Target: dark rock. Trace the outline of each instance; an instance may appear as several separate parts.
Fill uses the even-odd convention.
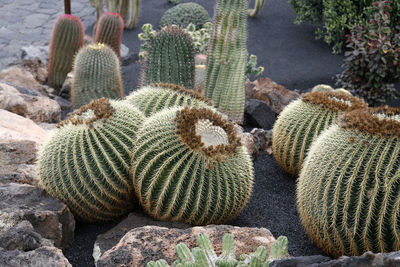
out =
[[[320,255],[312,255],[314,256],[309,256],[291,257],[286,259],[278,260],[274,261],[270,263],[269,267],[307,267],[311,266],[316,267],[314,266],[319,266],[318,264],[331,261],[333,259],[332,258]]]
[[[274,111],[264,102],[256,99],[247,99],[245,105],[245,116],[246,120],[245,124],[248,125],[254,125],[258,127],[260,127],[264,129],[272,129],[274,123],[276,119],[276,115]]]

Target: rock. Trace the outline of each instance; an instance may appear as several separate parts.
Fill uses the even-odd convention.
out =
[[[7,111],[3,109],[0,109],[0,140],[10,140],[14,141],[21,140],[26,140],[33,141],[39,144],[43,142],[47,136],[48,132],[43,129],[36,124],[31,120],[20,116],[14,113]]]
[[[313,255],[311,256],[290,257],[288,258],[274,261],[270,263],[269,267],[306,267],[310,266],[314,267],[321,266],[322,263],[331,261],[333,259],[332,258],[320,255]]]
[[[20,59],[22,60],[24,60],[31,59],[29,60],[38,59],[45,64],[47,64],[48,60],[49,46],[40,46],[30,45],[28,46],[23,46],[20,51]]]
[[[147,226],[134,229],[130,231],[121,239],[119,243],[102,255],[97,263],[98,267],[107,266],[144,266],[151,260],[165,259],[170,265],[176,258],[175,247],[178,243],[183,242],[190,248],[195,247],[197,236],[202,233],[208,234],[218,256],[222,250],[222,238],[225,233],[231,233],[235,238],[236,252],[237,258],[240,254],[253,252],[261,245],[265,246],[268,252],[271,245],[275,240],[270,231],[264,228],[259,228],[237,227],[225,225],[210,225],[205,227],[196,227],[185,229],[169,229],[164,227],[152,226]]]
[[[129,55],[129,48],[123,44],[121,42],[120,51],[120,55],[121,61],[123,61],[127,59]]]
[[[150,225],[171,228],[176,228],[183,229],[188,228],[191,226],[186,224],[177,222],[170,222],[158,221],[150,217],[143,214],[133,212],[128,215],[128,217],[121,222],[116,226],[110,230],[105,233],[98,236],[94,245],[93,253],[93,257],[96,263],[101,256],[104,252],[110,249],[117,244],[126,233],[132,229]]]
[[[268,78],[258,78],[255,82],[246,81],[245,87],[246,95],[246,99],[257,99],[265,102],[269,106],[278,114],[282,111],[284,107],[292,101],[298,98],[300,96],[297,92],[286,89],[285,87],[274,82]]]
[[[73,267],[68,261],[63,254],[61,250],[54,247],[47,246],[43,246],[31,251],[26,252],[17,250],[13,250],[9,251],[0,248],[0,266],[9,267],[20,267],[24,266],[35,267]]]
[[[245,115],[246,125],[256,125],[264,129],[272,129],[275,121],[276,119],[276,114],[274,110],[263,101],[255,99],[248,99],[245,103]]]
[[[44,123],[38,123],[37,125],[39,126],[46,131],[50,131],[54,129],[55,129],[57,124],[53,123],[46,123],[42,122]]]
[[[22,233],[30,232],[29,228],[25,230],[13,231],[12,228],[21,228],[21,221],[29,221],[36,233],[45,238],[53,241],[55,246],[61,248],[67,248],[73,241],[75,222],[72,214],[69,210],[67,206],[60,201],[51,197],[42,189],[29,185],[24,185],[11,183],[6,185],[0,185],[0,237],[7,233],[14,232],[18,236],[12,236],[12,240],[27,240],[17,234]],[[25,246],[23,245],[13,245],[16,246]]]
[[[28,88],[18,86],[16,87],[0,82],[0,108],[4,109],[22,116],[30,119],[37,122],[59,122],[61,118],[61,109],[59,104],[55,101],[47,97],[37,93],[35,90]]]
[[[265,152],[270,155],[272,152],[272,130],[266,130],[255,128],[249,133],[244,131],[239,125],[235,125],[235,130],[243,145],[246,146],[249,153],[254,160],[261,152]]]

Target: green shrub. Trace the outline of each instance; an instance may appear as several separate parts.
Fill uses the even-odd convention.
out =
[[[196,3],[191,2],[189,3],[183,3],[176,6],[166,11],[160,21],[160,25],[161,27],[169,25],[177,25],[182,28],[186,28],[190,23],[196,24],[196,29],[201,29],[206,22],[211,22],[211,19],[207,11],[200,5]]]
[[[304,22],[307,22],[315,24],[320,22],[322,21],[323,7],[323,0],[290,0],[289,2],[293,7],[297,15],[295,22],[296,24],[300,24]]]
[[[396,30],[391,28],[390,16],[389,12],[391,11],[390,1],[381,1],[374,4],[374,18],[364,24],[355,26],[349,36],[348,34],[347,47],[351,50],[345,54],[346,56],[343,73],[337,76],[337,83],[363,98],[371,105],[377,105],[382,104],[387,100],[399,97],[393,83],[400,81],[400,30],[399,25]]]

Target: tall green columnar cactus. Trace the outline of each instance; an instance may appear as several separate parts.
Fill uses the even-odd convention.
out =
[[[188,106],[209,108],[213,109],[212,104],[208,99],[192,90],[187,89],[181,86],[172,84],[159,83],[148,86],[143,87],[137,91],[133,92],[127,97],[127,101],[136,106],[140,110],[148,117],[161,110],[166,108],[184,106]]]
[[[131,105],[122,101],[109,100],[102,98],[82,107],[71,115],[68,119],[58,124],[52,135],[43,146],[39,154],[38,168],[42,184],[48,193],[67,204],[77,219],[91,222],[108,221],[127,213],[137,202],[134,196],[129,174],[131,159],[130,154],[136,137],[136,133],[144,120],[143,114]]]
[[[135,191],[144,210],[152,216],[160,220],[179,221],[197,225],[202,225],[227,222],[237,216],[246,204],[251,194],[253,181],[253,171],[252,162],[246,148],[240,144],[240,140],[236,135],[233,124],[222,118],[220,114],[209,109],[183,107],[163,110],[148,118],[141,129],[133,151],[133,178]]]
[[[51,86],[55,88],[60,88],[64,82],[67,75],[72,69],[73,59],[75,55],[84,44],[84,28],[80,19],[71,15],[63,15],[58,18],[53,27],[51,40],[50,43],[49,55],[48,72],[48,81]]]
[[[207,58],[206,81],[205,94],[208,98],[213,100],[216,108],[225,113],[233,120],[239,123],[243,122],[245,99],[245,90],[244,86],[245,80],[245,73],[248,55],[246,47],[247,29],[246,30],[247,10],[248,0],[217,0],[216,13],[214,19],[213,28]]]
[[[94,41],[97,43],[103,43],[111,47],[120,58],[120,50],[124,24],[122,17],[117,13],[111,12],[107,12],[102,14],[98,22],[97,23],[95,36]]]
[[[91,100],[103,97],[110,98],[123,98],[124,94],[120,69],[120,62],[114,51],[109,47],[103,44],[90,44],[80,50],[76,56],[74,63],[74,76],[71,93],[71,99],[74,110],[75,109],[90,102]]]
[[[255,4],[253,9],[248,9],[248,14],[250,17],[255,18],[261,10],[262,9],[264,5],[266,0],[255,0]]]
[[[286,106],[279,116],[273,127],[272,140],[272,148],[274,157],[282,168],[289,173],[295,176],[299,174],[306,154],[311,144],[323,130],[330,126],[338,116],[350,111],[367,106],[365,102],[357,98],[345,93],[332,91],[334,92],[314,92],[302,94],[301,98]]]
[[[140,8],[140,4],[141,0],[106,0],[107,7],[109,11],[119,13],[123,19],[124,20],[125,28],[127,29],[131,29],[136,27],[138,22]]]
[[[297,204],[301,220],[312,241],[327,253],[336,257],[343,255],[360,255],[367,251],[380,252],[388,252],[400,250],[400,233],[399,229],[400,213],[400,109],[396,108],[381,107],[356,110],[343,116],[314,142],[305,161],[298,183],[297,194]]]
[[[183,86],[190,89],[194,88],[195,64],[194,58],[195,52],[193,42],[190,36],[183,30],[176,26],[167,26],[157,33],[151,42],[149,51],[144,70],[143,71],[142,84],[147,85],[160,82],[167,83],[171,83]]]

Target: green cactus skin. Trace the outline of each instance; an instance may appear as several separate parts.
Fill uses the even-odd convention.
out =
[[[281,259],[286,257],[288,248],[288,241],[286,237],[281,236],[272,244],[269,257],[267,257],[267,249],[263,246],[259,246],[255,252],[248,255],[245,254],[241,255],[239,261],[235,259],[235,250],[234,237],[230,234],[223,235],[222,250],[221,254],[218,258],[207,234],[200,234],[197,239],[198,247],[193,248],[191,253],[189,248],[183,243],[178,244],[176,247],[176,252],[178,259],[173,263],[173,267],[268,267],[270,262]],[[147,267],[171,267],[165,260],[158,260],[157,262],[151,261],[147,264]]]
[[[203,28],[204,24],[212,21],[206,9],[202,6],[198,4],[193,2],[188,2],[190,3],[185,3],[179,4],[167,10],[162,17],[160,21],[160,26],[162,27],[170,25],[176,25],[182,28],[186,28],[191,22],[195,25],[197,30]]]
[[[167,108],[176,107],[191,106],[201,108],[203,107],[213,109],[212,104],[208,99],[192,90],[187,89],[181,86],[176,85],[172,84],[161,83],[143,87],[137,91],[133,92],[127,97],[127,101],[135,106],[144,113],[146,117],[148,117],[163,109]]]
[[[253,9],[248,9],[248,12],[247,12],[250,17],[255,18],[262,9],[265,3],[265,0],[255,0],[255,5]]]
[[[144,120],[143,114],[131,105],[122,101],[115,101],[102,98],[94,101],[78,110],[66,120],[58,124],[52,135],[43,146],[39,154],[38,167],[42,185],[49,194],[67,204],[70,209],[78,220],[93,222],[110,221],[130,211],[137,201],[134,196],[130,180],[129,172],[131,161],[130,154],[136,137],[136,133]]]
[[[71,93],[71,101],[74,109],[86,104],[92,100],[104,97],[114,99],[123,98],[124,94],[120,69],[120,63],[118,58],[111,48],[103,44],[91,44],[81,49],[76,56],[74,63],[74,76]]]
[[[350,95],[338,92],[314,92],[302,94],[301,98],[289,104],[280,114],[273,127],[272,140],[272,146],[273,154],[279,165],[287,172],[295,176],[299,175],[306,154],[311,144],[323,130],[329,127],[339,115],[358,108],[367,107],[366,103],[359,99]]]
[[[183,86],[190,89],[194,88],[195,68],[194,53],[195,53],[193,41],[190,36],[183,30],[175,26],[167,26],[155,35],[151,42],[149,51],[142,77],[142,85],[147,85],[160,82],[167,83],[171,83]]]
[[[132,29],[136,27],[138,22],[140,7],[141,0],[106,0],[107,8],[108,10],[112,12],[119,13],[123,19],[124,21],[124,25],[126,29]]]
[[[214,19],[213,28],[207,57],[206,80],[205,95],[214,102],[214,106],[227,115],[235,122],[242,123],[243,121],[245,102],[245,90],[244,86],[245,80],[245,73],[248,55],[246,47],[247,29],[246,30],[247,10],[248,0],[217,0],[216,13]]]
[[[313,242],[328,254],[336,257],[344,255],[360,255],[367,251],[378,252],[388,252],[400,250],[400,233],[398,224],[400,220],[400,190],[399,186],[400,176],[400,108],[377,108],[361,109],[349,113],[340,118],[338,122],[322,133],[312,145],[309,154],[306,159],[298,182],[297,193],[297,205],[301,220],[308,234]]]
[[[242,145],[234,130],[234,125],[225,119],[218,113],[206,108],[193,108],[185,107],[165,110],[159,112],[146,120],[138,135],[133,154],[133,178],[135,191],[144,210],[150,215],[160,220],[169,221],[180,221],[195,225],[202,225],[227,222],[237,216],[245,206],[251,194],[253,181],[253,171],[252,162],[246,148]]]
[[[107,12],[102,14],[98,22],[97,23],[94,41],[97,43],[103,43],[107,45],[112,48],[118,57],[120,57],[120,50],[124,24],[122,17],[117,13],[111,12]]]
[[[204,95],[206,82],[206,66],[207,56],[202,54],[199,54],[195,56],[195,91],[196,91],[201,94]]]
[[[84,44],[84,27],[80,19],[74,16],[66,14],[59,17],[56,21],[53,27],[49,51],[48,76],[48,81],[51,86],[55,88],[61,88],[65,80],[68,73],[72,71],[73,60],[74,56]]]

